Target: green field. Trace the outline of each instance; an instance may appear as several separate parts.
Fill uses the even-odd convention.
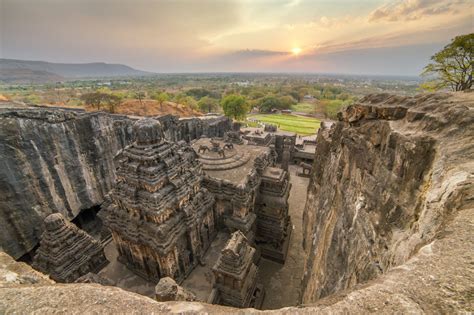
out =
[[[320,121],[314,118],[294,115],[284,114],[255,114],[247,117],[249,118],[257,120],[263,123],[268,123],[273,124],[278,126],[280,130],[285,131],[294,132],[301,135],[308,135],[315,134],[320,125]]]
[[[299,103],[291,106],[291,110],[297,112],[310,113],[314,113],[315,111],[315,104],[307,103]]]

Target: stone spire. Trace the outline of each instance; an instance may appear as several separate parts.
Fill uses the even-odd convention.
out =
[[[258,269],[254,262],[254,258],[256,251],[249,243],[242,232],[236,230],[230,238],[213,268],[215,280],[214,287],[214,293],[215,298],[214,303],[237,307],[254,307],[259,308],[263,299],[263,289],[258,283]]]
[[[55,213],[50,215],[44,220],[45,230],[42,235],[39,249],[33,260],[33,267],[49,275],[54,280],[58,282],[72,282],[83,275],[99,270],[108,263],[105,257],[102,245],[96,240],[85,232],[66,220],[60,213]]]

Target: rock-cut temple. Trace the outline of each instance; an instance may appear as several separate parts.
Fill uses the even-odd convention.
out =
[[[180,283],[198,262],[216,234],[213,209],[214,199],[201,184],[201,166],[193,150],[184,142],[169,142],[164,139],[160,122],[153,119],[142,119],[134,125],[136,141],[119,153],[116,159],[116,185],[110,194],[110,204],[103,209],[101,216],[111,232],[119,253],[119,260],[127,265],[132,270],[148,279],[158,282],[161,277],[171,277]]]

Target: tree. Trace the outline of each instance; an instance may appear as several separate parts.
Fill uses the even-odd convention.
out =
[[[142,100],[144,99],[146,95],[145,96],[145,92],[141,91],[135,93],[135,98],[139,100],[140,104],[143,106]]]
[[[440,51],[431,57],[432,62],[425,67],[422,75],[437,77],[432,81],[422,86],[438,89],[445,87],[449,87],[454,91],[460,91],[472,88],[473,66],[474,42],[474,33],[465,35],[457,36],[447,45]]]
[[[117,106],[122,102],[122,96],[118,94],[105,94],[103,98],[103,100],[107,103],[108,107],[108,111],[115,114]]]
[[[262,98],[257,102],[257,106],[261,112],[269,112],[273,109],[280,109],[282,104],[281,103],[280,99],[274,96],[267,96]]]
[[[202,98],[206,96],[214,97],[218,97],[220,96],[216,93],[212,91],[208,90],[204,88],[192,88],[185,92],[186,95],[194,98],[197,100]]]
[[[185,104],[185,106],[195,110],[196,108],[197,110],[197,104],[196,100],[193,97],[189,96],[185,96],[181,101],[184,106]]]
[[[239,95],[234,94],[230,94],[223,98],[221,102],[222,107],[226,116],[233,118],[237,120],[244,119],[248,110],[248,106],[245,98]]]
[[[106,93],[98,92],[89,92],[91,93],[86,93],[81,96],[81,100],[83,100],[86,105],[93,106],[97,108],[97,110],[100,110],[102,103],[107,95]]]
[[[169,100],[170,97],[169,96],[166,92],[162,92],[160,93],[155,95],[154,98],[160,105],[160,110],[163,111],[163,103]]]
[[[197,104],[201,112],[205,112],[206,111],[209,113],[218,108],[218,104],[217,100],[208,96],[205,96],[199,100],[198,104]]]
[[[292,96],[288,95],[284,95],[286,96],[281,96],[279,99],[281,104],[281,108],[284,109],[288,109],[292,106],[290,105],[294,105],[297,103],[295,99]]]

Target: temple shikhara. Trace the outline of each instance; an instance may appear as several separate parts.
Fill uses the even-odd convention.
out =
[[[136,142],[124,149],[116,158],[117,166],[117,185],[110,194],[110,205],[105,208],[101,214],[104,221],[111,231],[119,253],[119,260],[126,264],[132,270],[148,279],[152,279],[157,282],[163,277],[170,277],[179,282],[191,271],[207,248],[215,234],[214,199],[201,184],[202,170],[194,152],[185,142],[174,143],[164,140],[160,122],[153,119],[145,119],[137,122],[134,127],[136,136]]]
[[[44,221],[45,229],[41,238],[40,246],[33,260],[33,267],[49,275],[54,280],[60,282],[73,282],[79,278],[91,272],[97,271],[104,267],[108,262],[104,254],[104,250],[101,244],[91,236],[68,221],[59,213],[50,214]]]
[[[256,255],[256,249],[251,246],[242,232],[236,230],[232,235],[222,252],[212,270],[214,274],[214,287],[211,294],[213,303],[237,307],[245,308],[249,307],[260,308],[263,301],[264,293],[263,289],[259,283],[258,268],[255,263]]]

